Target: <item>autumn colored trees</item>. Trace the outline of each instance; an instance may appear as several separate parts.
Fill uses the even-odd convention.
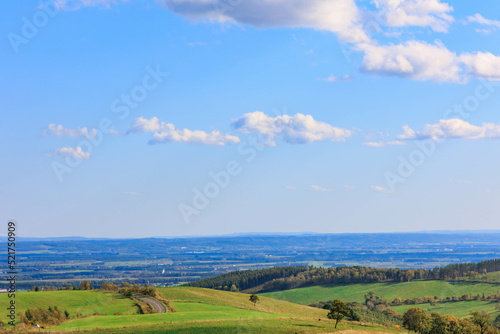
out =
[[[471,312],[471,318],[466,318],[460,319],[454,316],[448,315],[443,315],[436,312],[428,313],[427,311],[420,308],[410,308],[403,316],[403,327],[413,332],[423,334],[483,334],[498,333],[498,330],[494,328],[493,323],[490,317],[487,313]]]

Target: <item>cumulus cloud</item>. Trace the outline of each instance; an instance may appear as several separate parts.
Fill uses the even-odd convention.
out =
[[[437,140],[458,138],[463,139],[481,139],[485,138],[496,139],[500,139],[500,124],[488,123],[484,123],[480,126],[473,125],[461,119],[449,119],[445,120],[441,120],[437,123],[433,124],[427,124],[422,131],[416,131],[407,126],[403,126],[404,133],[398,137],[398,139],[405,140],[419,140],[428,139]]]
[[[361,143],[366,146],[378,148],[386,146],[395,146],[406,145],[404,142],[400,141],[389,141],[387,142],[380,141],[376,142],[367,142]]]
[[[52,156],[65,157],[70,157],[85,160],[90,158],[90,153],[88,152],[84,152],[81,147],[61,147],[63,148],[58,148],[52,155],[51,153]]]
[[[312,116],[299,113],[293,116],[286,115],[271,117],[259,111],[243,114],[245,115],[233,120],[231,124],[234,129],[242,133],[250,134],[251,133],[259,133],[265,136],[269,140],[268,145],[275,145],[274,139],[278,137],[283,139],[286,143],[297,144],[311,143],[317,141],[329,140],[334,141],[343,141],[352,136],[351,131],[346,129],[334,127],[326,123],[314,120]]]
[[[500,80],[500,57],[492,54],[488,52],[478,52],[474,54],[464,54],[460,56],[461,61],[468,67],[469,74],[478,77],[484,78],[489,80],[498,81]]]
[[[438,0],[375,0],[374,3],[380,11],[387,25],[391,27],[398,27],[413,26],[428,27],[437,32],[447,32],[450,24],[454,21],[453,17],[448,14],[453,11],[453,7]]]
[[[336,77],[333,74],[326,78],[320,78],[319,80],[330,82],[346,82],[351,80],[351,76],[347,75],[347,74],[341,77]]]
[[[159,121],[158,117],[153,117],[149,120],[143,117],[138,117],[132,124],[127,133],[136,133],[140,132],[145,133],[153,133],[153,139],[149,140],[149,144],[156,144],[173,142],[223,146],[229,143],[238,143],[241,141],[238,137],[228,134],[223,134],[217,130],[208,133],[204,131],[196,130],[192,131],[188,129],[176,129],[173,124]]]
[[[56,136],[61,137],[65,136],[75,138],[82,137],[87,138],[94,138],[97,134],[97,129],[92,129],[89,131],[87,127],[72,129],[65,128],[61,125],[57,125],[52,122],[42,133],[43,136],[55,135]]]
[[[287,185],[285,188],[289,190],[296,190],[296,187],[295,186]]]
[[[488,34],[498,29],[500,29],[500,21],[496,20],[487,19],[482,16],[482,15],[478,13],[476,14],[468,17],[466,21],[466,23],[476,23],[482,26],[486,26],[486,29],[476,29],[476,31]]]
[[[311,187],[314,191],[323,192],[328,192],[333,190],[328,188],[327,188],[319,186],[320,185],[312,185]]]
[[[194,20],[206,20],[224,23],[225,22],[248,25],[259,28],[279,27],[300,28],[308,28],[335,33],[342,42],[359,42],[368,41],[369,37],[362,28],[360,12],[354,0],[310,0],[306,1],[300,0],[238,0],[234,1],[218,0],[163,0],[161,1],[170,11]]]
[[[394,192],[386,188],[379,186],[371,186],[371,189],[377,192],[388,194],[390,194]]]
[[[458,57],[455,52],[448,50],[441,42],[431,43],[413,40],[400,44],[380,45],[368,35],[363,25],[382,20],[387,27],[396,28],[411,26],[428,27],[435,32],[447,32],[454,19],[451,15],[454,7],[441,0],[372,0],[376,7],[375,11],[359,10],[355,0],[206,0],[156,0],[163,6],[172,12],[192,20],[247,25],[259,28],[307,28],[334,33],[341,43],[352,43],[355,51],[364,52],[361,68],[365,73],[399,77],[412,80],[463,83],[472,75],[490,80],[500,80],[498,61],[498,57],[487,52],[466,53]],[[84,6],[105,6],[126,2],[128,0],[58,0],[64,8],[78,8]],[[500,27],[500,21],[487,19],[478,13],[467,18],[466,23],[478,24],[487,28],[483,32],[489,32]],[[331,82],[349,81],[349,76],[340,77],[332,76],[320,80]],[[397,36],[401,32],[385,31],[386,36]],[[203,45],[205,43],[193,42],[191,46]]]
[[[416,41],[410,41],[403,44],[381,46],[367,43],[358,45],[358,49],[365,52],[362,63],[362,70],[369,73],[375,73],[385,75],[396,76],[420,81],[429,80],[444,82],[463,82],[459,57],[439,42],[432,44]]]

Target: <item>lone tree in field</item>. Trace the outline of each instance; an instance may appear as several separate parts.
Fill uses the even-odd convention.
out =
[[[334,300],[331,305],[330,310],[330,311],[327,316],[328,318],[336,321],[335,324],[335,328],[337,328],[339,322],[350,313],[350,310],[344,302],[340,300]]]
[[[259,300],[259,297],[257,295],[253,294],[249,296],[251,297],[249,298],[250,302],[254,303],[254,306],[256,306],[256,304]]]
[[[490,315],[485,312],[480,313],[476,311],[470,313],[472,319],[471,319],[474,324],[480,327],[480,333],[483,334],[487,332],[488,328],[490,328],[491,324],[491,320]]]
[[[410,308],[403,316],[403,327],[409,331],[413,331],[417,333],[425,333],[427,329],[429,317],[428,312],[420,308]]]

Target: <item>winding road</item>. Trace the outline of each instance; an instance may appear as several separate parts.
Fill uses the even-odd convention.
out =
[[[166,309],[164,305],[160,302],[154,299],[142,295],[134,294],[133,296],[136,298],[141,300],[148,304],[149,304],[159,313],[166,313]]]

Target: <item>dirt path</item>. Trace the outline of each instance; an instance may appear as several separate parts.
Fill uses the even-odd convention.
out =
[[[135,294],[133,296],[145,302],[146,303],[151,305],[157,312],[162,313],[166,313],[166,309],[164,305],[160,302],[156,300],[149,297],[144,296]]]

